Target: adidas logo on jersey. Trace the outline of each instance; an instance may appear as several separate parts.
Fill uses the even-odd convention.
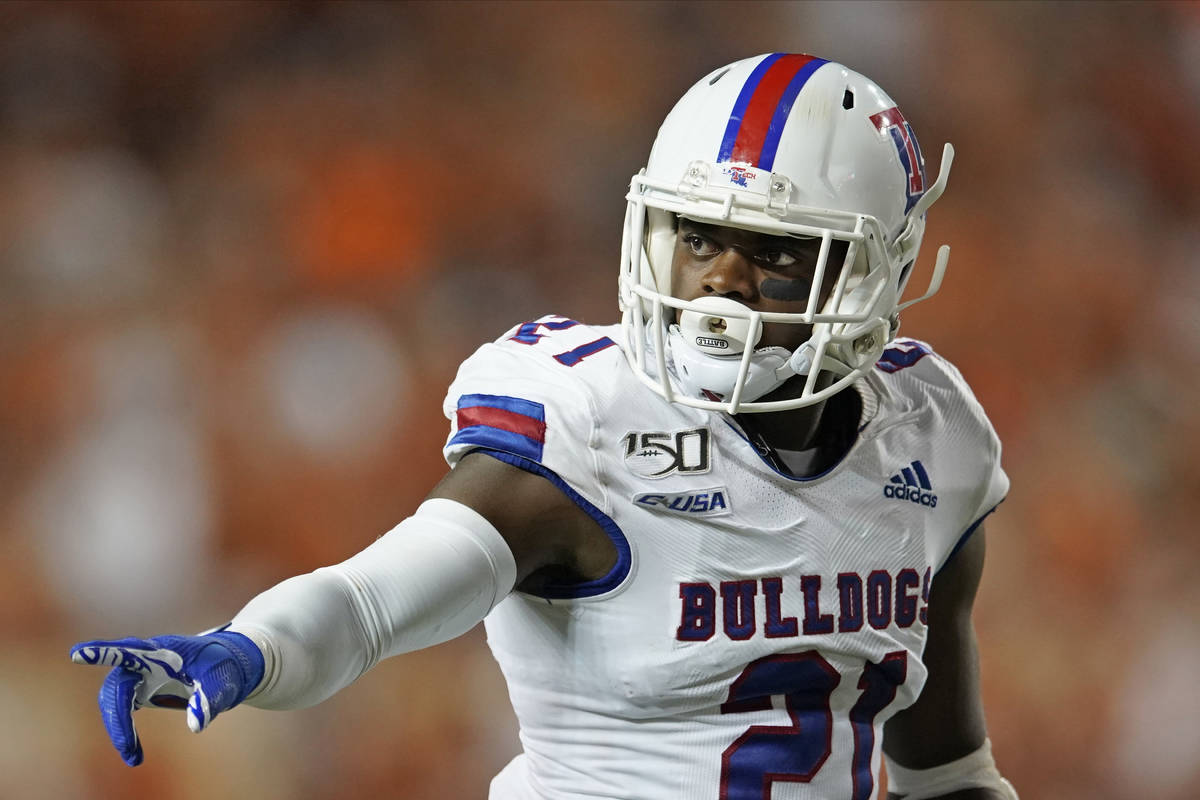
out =
[[[885,497],[908,501],[932,508],[937,506],[937,495],[933,493],[929,475],[918,459],[890,478],[890,482],[884,486],[883,493]]]

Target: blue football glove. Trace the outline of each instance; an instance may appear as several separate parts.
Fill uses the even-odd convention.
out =
[[[82,642],[70,649],[74,663],[113,666],[99,692],[99,704],[105,727],[112,742],[127,765],[136,766],[143,761],[143,750],[133,723],[132,712],[145,705],[170,708],[187,708],[187,724],[193,732],[200,732],[220,713],[242,702],[262,680],[264,669],[263,655],[254,643],[242,634],[219,629],[199,636],[166,635],[147,639],[131,638]]]

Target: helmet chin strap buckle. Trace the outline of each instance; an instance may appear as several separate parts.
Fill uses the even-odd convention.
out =
[[[793,375],[804,376],[808,375],[813,366],[816,353],[814,348],[809,342],[805,342],[793,352],[785,366]]]
[[[855,339],[852,346],[855,353],[862,355],[869,353],[876,348],[878,343],[874,332],[869,332]]]

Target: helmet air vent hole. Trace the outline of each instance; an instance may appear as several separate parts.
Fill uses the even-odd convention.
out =
[[[844,93],[842,104],[843,109],[849,110],[854,108],[854,94],[848,87]]]
[[[718,73],[713,77],[709,81],[709,86],[713,85],[723,77],[730,71],[730,68],[726,68]]]

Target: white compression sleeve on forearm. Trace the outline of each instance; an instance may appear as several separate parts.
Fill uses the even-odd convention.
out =
[[[901,767],[884,754],[888,778],[888,793],[902,796],[906,800],[926,800],[969,788],[992,788],[1008,800],[1019,800],[1015,789],[997,770],[991,751],[990,740],[985,739],[984,744],[975,751],[957,760],[931,768],[917,770]]]
[[[466,505],[446,499],[426,500],[413,515],[347,561],[287,580],[255,597],[234,618],[229,629],[246,635],[262,649],[266,666],[262,682],[246,701],[251,705],[271,709],[301,708],[318,703],[355,680],[383,658],[444,642],[470,630],[513,588],[516,577],[515,560],[506,542],[486,519]]]

